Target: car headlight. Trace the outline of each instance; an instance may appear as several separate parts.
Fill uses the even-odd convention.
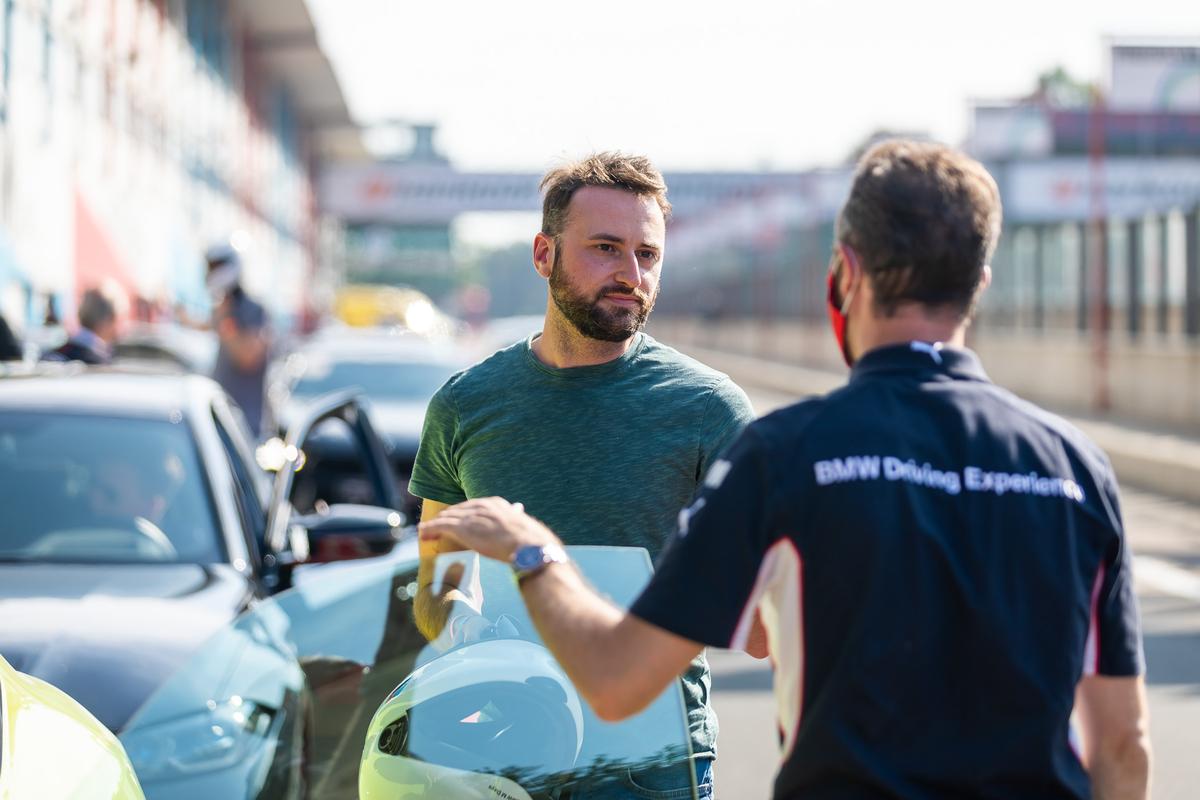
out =
[[[268,733],[274,712],[235,695],[224,702],[210,701],[206,710],[169,721],[129,731],[120,737],[139,779],[145,781],[172,778],[223,769],[240,763],[262,744]]]

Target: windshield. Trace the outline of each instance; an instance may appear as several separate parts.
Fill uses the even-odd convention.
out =
[[[209,497],[189,428],[184,424],[161,420],[0,411],[0,509],[0,559],[29,561],[214,563],[223,559]]]
[[[678,773],[680,786],[692,783],[683,698],[675,683],[644,711],[621,723],[604,723],[594,716],[541,643],[516,588],[508,565],[463,555],[446,557],[446,562],[466,561],[476,605],[457,609],[440,636],[432,644],[417,630],[412,609],[417,587],[416,543],[409,539],[387,558],[301,568],[297,587],[256,606],[210,642],[141,709],[121,736],[149,798],[255,797],[270,780],[286,786],[287,765],[301,764],[310,796],[324,798],[428,798],[432,800],[490,797],[536,800],[564,797],[626,797],[630,771],[652,767]],[[569,552],[591,583],[620,606],[630,604],[652,573],[648,554],[639,548],[569,548]],[[221,669],[225,653],[241,653],[232,667]]]
[[[329,364],[311,366],[293,388],[293,395],[306,398],[352,387],[360,387],[370,397],[378,401],[427,401],[450,376],[461,367],[457,364],[433,362],[396,362],[384,361],[362,362],[341,361]]]

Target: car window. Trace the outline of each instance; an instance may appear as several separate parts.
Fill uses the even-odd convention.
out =
[[[127,360],[152,362],[157,364],[184,371],[188,366],[179,356],[157,345],[137,342],[118,342],[113,348],[113,358],[118,361]]]
[[[109,417],[95,415],[0,411],[0,509],[0,559],[34,561],[215,563],[225,560],[206,477],[202,470],[191,429],[181,417],[173,420]]]
[[[343,419],[331,418],[322,421],[315,426],[303,444],[306,460],[304,466],[295,474],[290,497],[293,506],[299,513],[310,513],[322,504],[329,505],[344,503],[371,505],[381,505],[382,501],[373,482],[361,443],[352,427]]]
[[[287,765],[303,764],[309,795],[323,799],[501,797],[526,800],[612,790],[617,797],[637,795],[628,783],[630,771],[652,768],[678,773],[680,786],[692,784],[686,717],[679,683],[672,684],[644,711],[620,723],[603,723],[590,711],[542,645],[506,564],[459,555],[448,558],[467,558],[476,607],[455,609],[441,636],[429,643],[415,626],[413,603],[417,590],[416,542],[409,541],[385,558],[299,568],[295,587],[255,606],[217,636],[143,706],[120,736],[150,797],[260,796],[269,783],[283,797],[288,789]],[[647,581],[652,569],[645,549],[582,547],[568,550],[588,580],[618,605],[629,605]],[[254,771],[218,770],[213,752],[239,752],[244,763],[270,765]],[[197,695],[190,687],[209,685],[218,672],[224,677],[218,695]],[[222,654],[244,652],[227,672],[221,670]]]

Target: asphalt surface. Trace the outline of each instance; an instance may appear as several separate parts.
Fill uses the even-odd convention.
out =
[[[1134,549],[1138,592],[1142,608],[1148,669],[1147,680],[1151,711],[1151,736],[1154,753],[1153,796],[1157,800],[1197,800],[1200,796],[1200,505],[1140,490],[1122,489],[1122,503],[1128,535]],[[777,743],[770,666],[740,653],[709,651],[714,679],[714,702],[720,721],[719,758],[715,775],[718,800],[762,800],[769,798],[777,761]],[[743,383],[759,414],[793,401],[797,395],[758,389]]]

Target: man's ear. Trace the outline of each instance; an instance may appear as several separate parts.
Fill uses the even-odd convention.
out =
[[[974,312],[978,307],[986,290],[990,285],[992,278],[992,273],[990,265],[985,264],[982,268],[980,278],[973,293],[968,312],[969,316],[973,316]]]
[[[967,325],[971,324],[981,302],[982,297],[992,281],[992,271],[990,265],[986,264],[982,267],[980,278],[974,290],[970,304],[965,310],[963,319],[963,323]]]
[[[860,259],[856,251],[850,246],[843,242],[838,242],[837,246],[842,265],[836,278],[838,282],[839,296],[843,298],[843,302],[848,304],[863,277],[863,272]]]
[[[542,232],[538,232],[533,242],[533,255],[532,262],[539,275],[545,279],[549,279],[553,268],[555,249],[555,243],[553,239]]]

